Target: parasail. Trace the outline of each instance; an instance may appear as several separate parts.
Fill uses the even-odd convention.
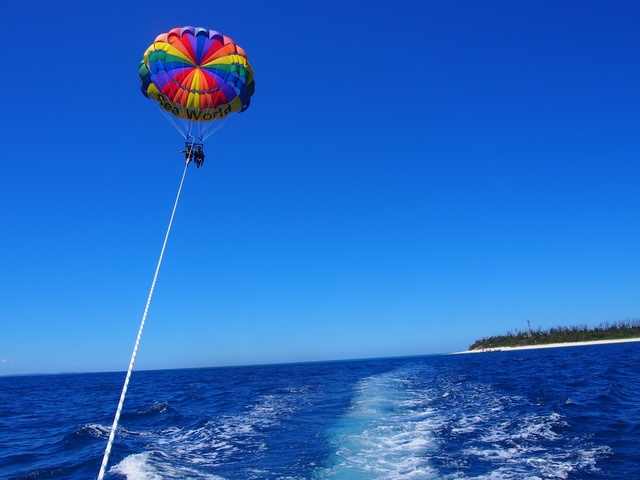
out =
[[[213,131],[209,127],[215,120],[228,118],[231,113],[244,111],[248,108],[255,89],[253,73],[245,52],[229,38],[215,31],[188,26],[174,29],[157,37],[154,42],[145,52],[139,67],[142,94],[157,101],[163,111],[185,137],[185,165],[162,248],[143,314],[118,405],[97,479],[102,480],[106,472],[110,454],[146,319],[188,167],[192,159],[198,168],[205,161],[201,143]]]
[[[173,29],[158,36],[145,52],[139,67],[142,93],[157,102],[167,117],[188,141],[192,140],[201,142],[213,132],[212,126],[215,120],[226,119],[230,113],[246,111],[255,89],[253,70],[248,61],[245,51],[230,38],[216,31],[188,26]]]

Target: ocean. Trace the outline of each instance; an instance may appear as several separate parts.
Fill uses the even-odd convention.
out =
[[[444,355],[296,364],[133,372],[105,478],[134,480],[185,479],[316,479],[640,479],[640,342],[461,355]],[[125,376],[125,372],[0,377],[0,479],[96,479]]]

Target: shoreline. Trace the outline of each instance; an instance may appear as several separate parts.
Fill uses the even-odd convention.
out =
[[[513,347],[501,347],[481,349],[458,352],[453,352],[450,354],[470,354],[494,352],[524,350],[534,349],[553,348],[580,346],[594,345],[636,342],[640,342],[640,338],[630,338],[626,339],[600,340],[577,342],[551,343],[549,344],[533,345]]]

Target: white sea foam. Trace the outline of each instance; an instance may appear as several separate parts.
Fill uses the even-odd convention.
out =
[[[498,394],[491,384],[458,381],[444,378],[422,378],[415,387],[401,379],[412,378],[410,372],[400,370],[366,379],[359,384],[349,412],[333,432],[333,441],[336,448],[331,466],[318,473],[320,479],[426,479],[459,480],[470,478],[481,480],[551,479],[566,480],[574,471],[596,470],[597,460],[611,452],[607,447],[594,447],[580,438],[563,436],[568,426],[559,413],[553,412],[546,414],[527,412],[529,400],[523,396]]]
[[[147,450],[143,453],[129,456],[115,466],[113,472],[125,475],[127,480],[150,479],[216,479],[220,477],[204,473],[212,468],[228,462],[230,457],[248,451],[254,452],[266,451],[265,438],[262,431],[280,423],[283,416],[294,414],[298,400],[290,396],[281,396],[268,394],[258,398],[254,403],[246,406],[242,412],[232,415],[223,415],[217,419],[195,425],[175,426],[163,429],[150,431],[129,431],[123,428],[118,433],[127,439],[144,438]]]
[[[86,424],[83,428],[89,435],[94,436],[100,438],[108,438],[110,432],[110,428],[106,426],[98,424],[93,423],[91,424]]]
[[[489,473],[472,477],[481,480],[514,480],[523,478],[534,479],[567,479],[573,471],[587,467],[595,468],[596,459],[607,453],[607,448],[593,448],[580,443],[577,439],[565,439],[557,430],[567,425],[559,414],[554,412],[547,415],[532,414],[512,416],[505,408],[496,407],[496,403],[507,404],[522,401],[521,397],[514,398],[495,397],[488,393],[480,402],[487,414],[473,417],[474,429],[462,428],[451,431],[456,435],[462,435],[470,446],[461,450],[470,463],[479,462],[491,467]],[[461,423],[467,423],[469,419],[465,417]],[[477,431],[478,435],[467,435]]]
[[[124,475],[127,480],[223,480],[221,477],[201,472],[192,468],[181,466],[174,466],[158,460],[152,451],[130,455],[109,470],[110,473]]]
[[[110,473],[120,474],[125,476],[129,480],[161,480],[160,476],[150,464],[149,461],[151,454],[149,451],[144,453],[130,455],[125,458],[119,463],[110,469]]]
[[[349,412],[339,427],[334,431],[334,439],[336,450],[332,466],[318,473],[320,478],[352,479],[370,479],[379,478],[392,479],[433,478],[435,471],[428,463],[428,452],[434,448],[435,442],[431,434],[434,427],[431,416],[433,412],[425,405],[424,392],[417,393],[411,390],[409,383],[402,373],[398,372],[367,378],[359,384]]]

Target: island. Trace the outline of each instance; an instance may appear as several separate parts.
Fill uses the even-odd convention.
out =
[[[468,352],[482,352],[509,349],[537,348],[583,344],[606,343],[615,343],[625,341],[640,341],[640,319],[611,322],[605,322],[593,328],[581,325],[567,327],[559,326],[545,330],[539,328],[532,330],[529,321],[527,330],[521,331],[517,329],[513,332],[508,332],[504,335],[494,336],[475,341],[469,348]]]

